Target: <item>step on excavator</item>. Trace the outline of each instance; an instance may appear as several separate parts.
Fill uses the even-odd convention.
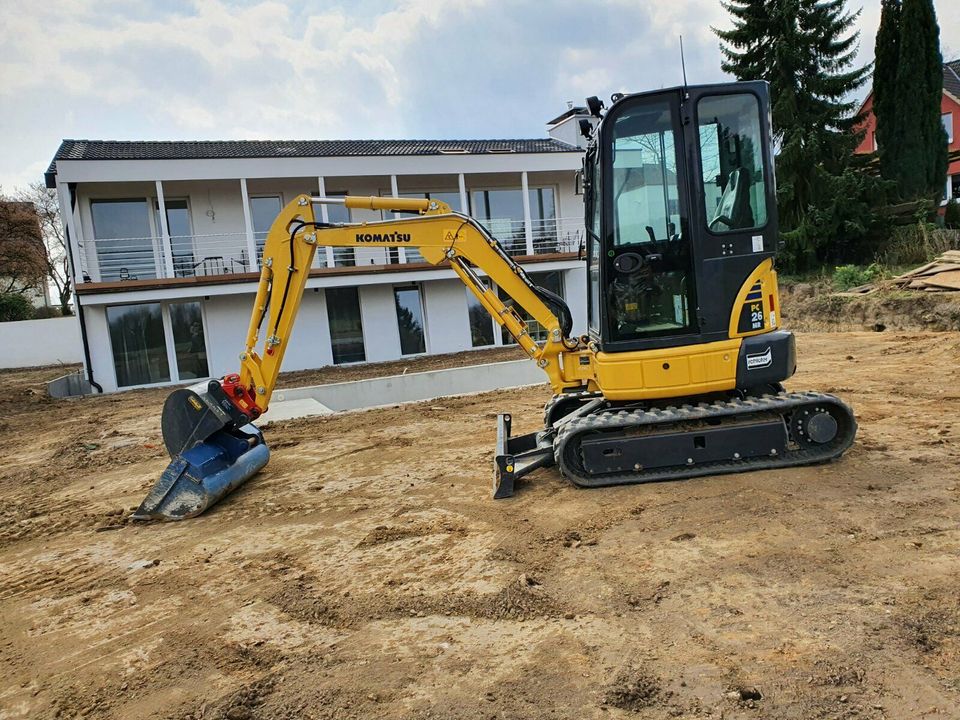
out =
[[[259,284],[238,373],[172,391],[163,408],[161,432],[172,461],[133,517],[179,519],[195,516],[259,472],[270,454],[255,421],[267,411],[318,245],[417,248],[427,263],[448,265],[495,320],[545,373],[554,394],[545,407],[543,429],[514,437],[509,413],[498,415],[493,497],[511,497],[518,479],[536,469],[554,466],[576,486],[597,487],[806,465],[837,459],[853,442],[857,426],[851,409],[835,396],[816,392],[786,392],[781,383],[796,371],[794,334],[780,328],[777,278],[774,265],[778,236],[767,84],[742,82],[613,95],[609,109],[595,97],[587,101],[593,119],[581,121],[581,131],[589,138],[582,174],[586,237],[587,333],[574,337],[572,315],[563,298],[536,284],[481,223],[439,201],[388,197],[297,197],[280,212],[265,240]],[[391,213],[382,221],[342,224],[319,222],[316,210],[324,202]],[[528,318],[546,329],[534,339],[528,330]]]

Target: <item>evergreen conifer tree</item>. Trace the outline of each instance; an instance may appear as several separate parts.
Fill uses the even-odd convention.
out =
[[[732,30],[713,29],[721,41],[722,69],[741,80],[764,79],[770,83],[774,132],[779,151],[777,159],[778,207],[788,263],[798,270],[850,252],[865,237],[876,218],[870,207],[883,188],[853,167],[852,153],[859,141],[855,103],[847,98],[866,81],[870,67],[853,68],[860,33],[850,31],[860,14],[847,12],[844,0],[728,0],[722,4],[732,17]]]
[[[894,128],[897,118],[895,94],[896,80],[900,58],[899,53],[901,0],[882,0],[880,24],[876,37],[874,67],[872,90],[872,109],[875,119],[875,136],[883,178],[892,179],[896,177],[895,166],[891,166],[892,155],[887,150],[889,144],[887,140],[896,134]]]
[[[888,165],[902,197],[906,199],[929,198],[939,201],[944,190],[947,165],[947,137],[941,122],[941,108],[943,73],[938,26],[932,0],[903,0],[900,16],[899,57],[895,82],[892,132],[882,137],[890,156]]]

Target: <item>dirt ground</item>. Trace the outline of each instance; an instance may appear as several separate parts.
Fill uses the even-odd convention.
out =
[[[0,411],[0,718],[628,718],[960,718],[960,369],[960,333],[859,333],[801,334],[800,371],[788,386],[836,392],[854,405],[861,425],[857,443],[840,462],[825,466],[588,491],[572,488],[551,469],[533,473],[509,501],[489,499],[495,412],[511,409],[518,433],[536,427],[547,390],[527,389],[272,425],[266,432],[274,454],[265,471],[202,518],[175,524],[128,524],[125,519],[167,463],[158,437],[162,390],[67,401],[50,401],[41,390],[50,370],[0,373],[6,399]]]

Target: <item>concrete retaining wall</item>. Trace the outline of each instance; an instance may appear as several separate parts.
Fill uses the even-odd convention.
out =
[[[0,323],[0,348],[4,349],[0,357],[0,368],[11,368],[32,367],[68,363],[80,363],[84,358],[77,317],[48,318],[47,319]]]
[[[264,421],[279,420],[281,415],[291,417],[282,411],[284,403],[308,400],[316,401],[324,409],[339,411],[373,407],[516,387],[546,384],[546,375],[533,361],[521,360],[431,371],[348,382],[280,390],[273,394],[271,408],[277,407],[276,417],[271,417],[270,410],[264,417]]]

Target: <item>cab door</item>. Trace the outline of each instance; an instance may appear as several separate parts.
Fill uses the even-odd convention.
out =
[[[740,313],[735,327],[738,333],[751,333],[767,329],[761,302],[754,307],[735,308],[736,299],[744,284],[761,262],[775,255],[778,239],[767,84],[763,82],[740,82],[688,88],[683,110],[690,160],[691,196],[690,231],[695,240],[695,251],[701,260],[702,297],[711,299],[702,305],[701,331],[705,342],[726,339],[729,335],[731,313]],[[766,296],[770,289],[756,288],[749,296]]]
[[[699,334],[695,250],[688,231],[689,203],[685,145],[681,122],[681,91],[675,90],[627,96],[617,101],[601,122],[599,140],[602,167],[603,227],[599,251],[600,284],[590,290],[601,311],[603,350],[612,352],[681,345],[692,342],[690,336]]]

